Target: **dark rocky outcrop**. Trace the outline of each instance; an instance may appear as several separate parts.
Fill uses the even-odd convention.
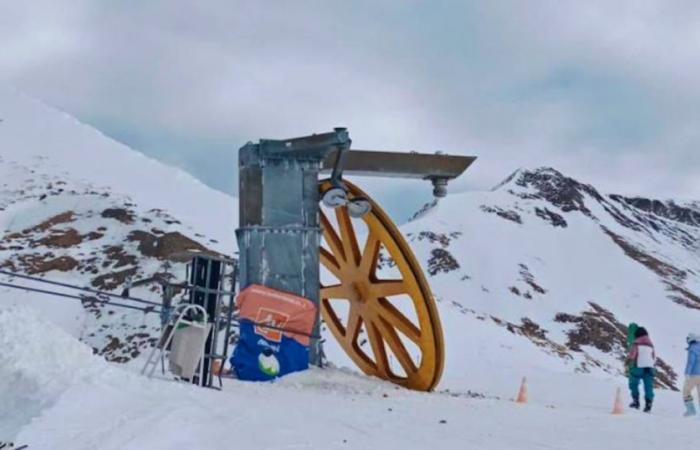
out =
[[[162,260],[168,260],[182,262],[188,261],[191,257],[183,254],[187,252],[197,252],[205,254],[214,254],[198,242],[193,240],[178,232],[171,232],[160,235],[155,235],[146,231],[136,230],[130,233],[127,240],[138,243],[138,250],[142,255],[156,258]]]
[[[658,217],[691,226],[700,228],[700,211],[690,206],[685,206],[679,205],[673,201],[664,201],[639,197],[626,197],[618,195],[611,195],[610,198],[620,203],[624,203],[637,209]]]
[[[535,209],[536,215],[555,227],[559,227],[566,228],[568,225],[565,219],[560,215],[556,213],[551,211],[547,208],[542,208],[536,207]]]
[[[638,245],[634,245],[621,236],[602,226],[603,231],[623,250],[626,255],[635,260],[664,279],[669,278],[679,281],[683,281],[687,277],[687,273],[683,270],[679,269],[668,263],[660,260],[660,259],[646,252]]]
[[[617,320],[613,313],[594,302],[589,302],[591,310],[583,312],[579,315],[560,313],[555,316],[555,322],[573,325],[567,334],[568,338],[567,347],[576,352],[582,352],[585,346],[589,346],[617,357],[623,368],[623,363],[627,355],[627,327]],[[674,390],[678,390],[677,384],[678,376],[672,368],[659,357],[658,361],[657,382],[659,386]]]
[[[78,245],[85,239],[75,229],[71,228],[63,230],[57,230],[53,231],[48,235],[36,241],[31,245],[34,247],[38,247],[40,246],[52,248],[70,248]]]
[[[449,233],[438,233],[430,231],[422,231],[418,233],[408,233],[407,238],[412,242],[416,242],[427,241],[431,243],[437,243],[443,247],[443,248],[447,248],[453,240],[457,239],[462,236],[462,233],[457,231]]]
[[[129,210],[122,208],[109,208],[102,211],[101,216],[104,218],[109,218],[114,219],[122,223],[127,224],[133,224],[135,216],[133,212]]]
[[[431,255],[428,260],[428,265],[427,270],[430,276],[434,276],[440,273],[448,273],[461,268],[455,257],[448,251],[442,248],[435,248],[431,250]]]
[[[586,206],[585,197],[587,195],[600,202],[604,199],[593,186],[581,183],[572,178],[564,176],[561,172],[551,168],[543,168],[531,171],[517,171],[515,176],[511,176],[511,182],[517,186],[526,189],[518,191],[510,190],[512,194],[524,199],[543,199],[565,212],[579,211],[588,216],[592,215],[590,209]]]
[[[483,212],[495,214],[502,218],[518,224],[523,224],[523,221],[521,217],[516,211],[510,210],[506,210],[502,208],[494,206],[490,206],[482,205],[480,208]]]

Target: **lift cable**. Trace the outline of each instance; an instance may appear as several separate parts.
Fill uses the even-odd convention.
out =
[[[42,278],[17,273],[4,270],[0,270],[0,274],[12,277],[20,278],[42,283],[83,291],[98,295],[102,295],[115,298],[122,300],[127,300],[148,305],[161,307],[161,303],[141,299],[128,296],[124,296],[116,294],[79,286],[67,283],[49,280]]]
[[[107,296],[119,299],[132,301],[149,305],[143,308],[136,306],[104,300],[98,297],[90,298],[83,296],[63,293],[13,284],[4,282],[0,282],[0,286],[56,296],[64,298],[73,299],[84,301],[95,300],[101,304],[108,305],[136,310],[144,312],[153,312],[160,313],[160,309],[155,309],[155,307],[162,308],[162,304],[154,302],[127,296],[122,296],[115,294],[69,284],[12,272],[4,270],[0,270],[0,274],[29,280],[87,292],[100,296]],[[312,333],[308,333],[284,327],[279,327],[266,323],[250,321],[251,324],[257,327],[291,333],[313,338],[320,338],[321,336]],[[239,323],[240,319],[234,316],[232,319],[234,323]],[[219,317],[219,320],[226,320],[225,318]]]
[[[98,298],[91,298],[83,296],[69,294],[52,291],[13,284],[10,283],[0,282],[0,286],[5,287],[50,295],[63,298],[80,300],[81,301],[90,301],[92,300],[104,305],[107,305],[126,308],[141,311],[145,313],[152,312],[159,313],[160,311],[155,309],[153,306],[148,306],[143,308],[136,306],[102,300]]]

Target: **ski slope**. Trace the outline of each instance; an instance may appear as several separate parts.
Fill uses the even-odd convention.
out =
[[[698,420],[683,420],[680,394],[671,390],[682,384],[685,333],[698,330],[700,212],[698,203],[624,199],[604,193],[550,169],[519,171],[492,191],[450,195],[401,228],[426,271],[440,310],[447,350],[444,376],[436,392],[428,394],[409,392],[359,374],[329,335],[325,350],[335,368],[310,371],[269,384],[247,384],[228,380],[222,392],[203,390],[166,380],[148,380],[138,375],[143,353],[157,332],[157,316],[105,309],[97,315],[76,303],[0,288],[0,442],[9,440],[35,448],[68,449],[155,449],[254,446],[262,448],[378,448],[601,449],[692,448]],[[5,87],[0,88],[0,265],[11,263],[19,270],[39,270],[21,263],[37,256],[43,265],[57,258],[72,258],[77,266],[42,271],[39,275],[87,286],[130,270],[141,277],[159,272],[167,262],[175,273],[182,273],[183,267],[161,255],[144,254],[134,232],[151,233],[153,239],[176,233],[185,244],[195,243],[229,255],[235,253],[236,199],[211,189],[181,171],[154,161],[64,114]],[[660,370],[666,390],[660,391],[652,416],[629,412],[620,418],[610,416],[615,389],[626,386],[622,371],[624,326],[632,320],[647,326],[665,365]],[[511,401],[523,376],[529,379],[531,404],[518,406]],[[133,342],[111,355],[103,350],[112,339]],[[137,295],[158,300],[158,293],[143,288]],[[104,215],[108,211],[124,210],[127,218]],[[144,334],[137,343],[129,340],[136,334]],[[66,244],[65,236],[81,237]],[[106,363],[105,358],[129,363]]]
[[[170,381],[144,378],[122,366],[109,365],[82,348],[67,334],[26,307],[0,311],[0,341],[3,345],[1,379],[21,379],[47,407],[12,439],[33,448],[85,450],[215,448],[223,447],[281,449],[490,449],[497,450],[550,448],[555,449],[691,449],[696,442],[698,422],[678,419],[675,395],[661,395],[654,415],[633,412],[622,416],[610,416],[615,381],[605,382],[589,376],[576,375],[530,380],[531,403],[522,406],[511,402],[508,394],[478,398],[459,392],[416,393],[400,389],[386,383],[336,369],[308,371],[268,385],[229,381],[220,393]],[[15,415],[29,416],[27,387],[15,385],[13,389],[2,389],[0,396],[3,405],[11,404]],[[28,333],[18,322],[41,332]],[[517,389],[517,379],[508,386]]]

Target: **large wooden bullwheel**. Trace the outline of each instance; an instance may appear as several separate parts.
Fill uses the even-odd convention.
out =
[[[361,219],[351,219],[345,206],[320,214],[323,242],[320,251],[321,262],[332,280],[321,285],[321,314],[328,328],[351,359],[367,374],[382,378],[411,389],[429,391],[437,385],[442,372],[444,360],[443,336],[435,303],[424,275],[413,253],[397,228],[382,209],[357,187],[346,181],[349,198],[362,197],[369,199],[373,209]],[[326,182],[321,185],[322,192],[331,186]],[[380,266],[386,267],[381,273],[387,278],[380,277]]]

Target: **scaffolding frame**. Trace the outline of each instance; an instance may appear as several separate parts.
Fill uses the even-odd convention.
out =
[[[162,373],[165,374],[164,358],[170,344],[174,330],[173,325],[173,313],[183,306],[197,306],[206,313],[206,322],[212,326],[206,340],[200,367],[201,371],[195,384],[205,387],[218,389],[223,386],[222,369],[228,357],[233,325],[235,321],[234,315],[238,276],[238,260],[210,253],[184,252],[172,256],[179,259],[191,259],[186,268],[185,282],[175,283],[161,277],[134,282],[132,286],[153,282],[159,283],[163,289],[161,313],[161,337],[151,353],[141,373],[146,374],[147,367],[151,367],[150,377],[160,359]],[[219,267],[217,288],[200,286],[192,282],[192,274],[201,268],[198,261],[204,261],[208,281],[212,275],[214,262],[220,263]],[[221,369],[215,374],[212,370],[214,360],[221,360]],[[174,305],[175,296],[181,294],[182,301]],[[220,344],[220,333],[224,331],[223,344]],[[183,312],[177,312],[175,321],[179,320]],[[218,388],[213,386],[215,377],[218,377]],[[204,299],[201,303],[193,303],[196,298]],[[158,352],[158,359],[151,359]]]

